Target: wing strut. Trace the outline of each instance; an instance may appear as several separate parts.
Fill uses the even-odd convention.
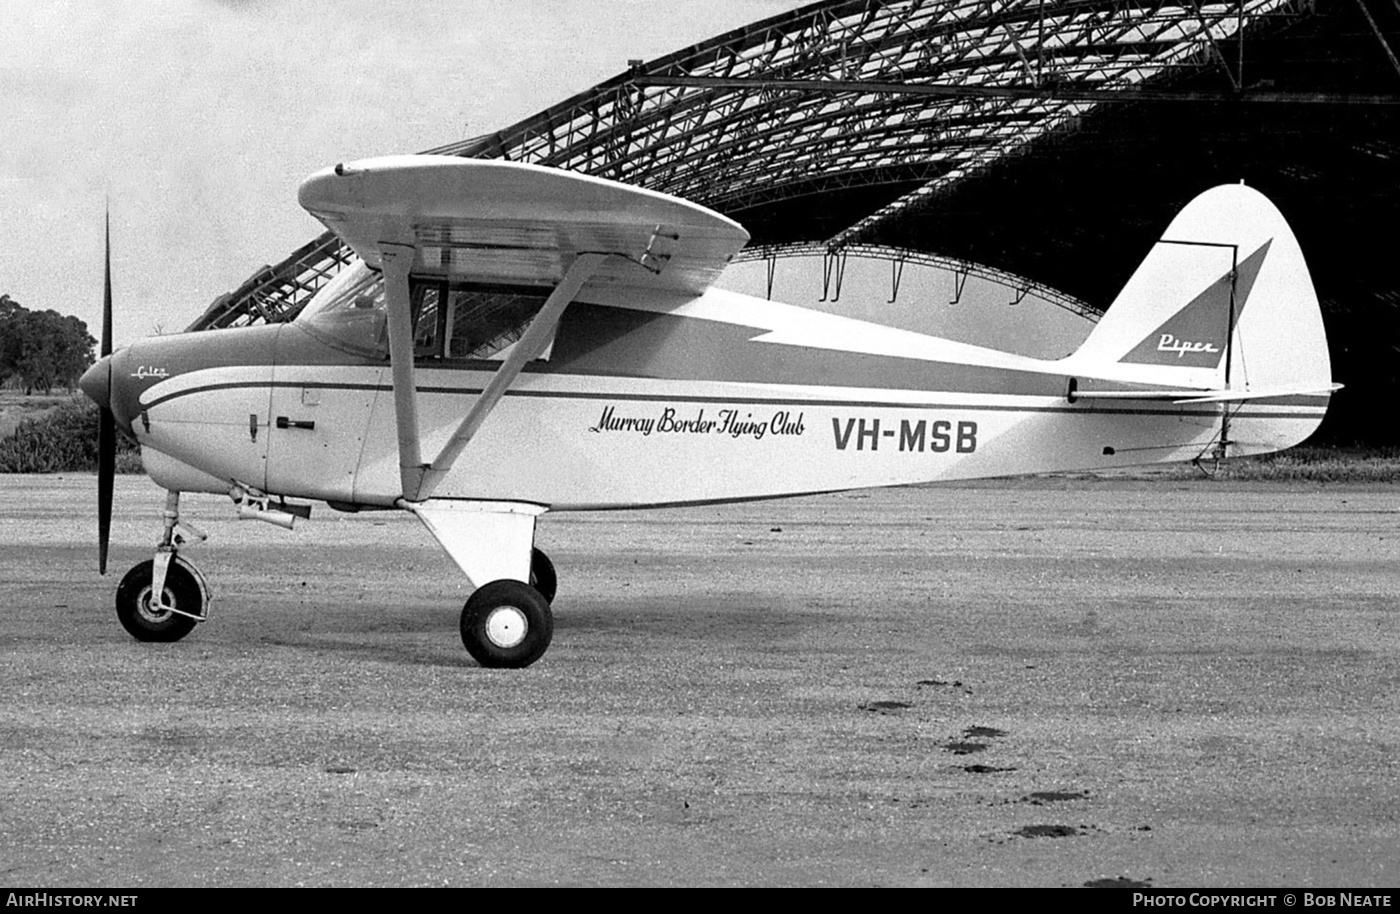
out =
[[[382,264],[388,300],[387,321],[396,424],[400,462],[402,496],[412,501],[420,487],[426,467],[423,463],[421,453],[413,356],[411,298],[409,278],[414,258],[414,248],[410,245],[386,244],[381,248]]]
[[[413,247],[384,245],[382,260],[389,300],[388,325],[403,499],[413,503],[429,497],[527,363],[541,354],[548,345],[565,309],[608,255],[599,252],[578,254],[548,299],[517,342],[437,457],[429,465],[422,460],[414,378],[409,279],[413,258]]]

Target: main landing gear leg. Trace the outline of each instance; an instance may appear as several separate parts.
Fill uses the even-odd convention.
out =
[[[467,601],[460,616],[460,636],[469,654],[485,668],[521,668],[531,665],[545,653],[552,639],[553,623],[551,605],[557,586],[557,575],[548,557],[533,545],[535,519],[546,510],[543,506],[516,503],[457,501],[431,498],[424,502],[406,504],[419,518],[477,588]]]
[[[179,491],[168,491],[164,515],[165,525],[164,534],[153,559],[138,563],[128,571],[117,590],[115,610],[122,625],[136,640],[148,642],[175,642],[190,633],[197,623],[207,619],[209,602],[207,585],[199,571],[179,554],[178,549],[204,541],[206,535],[193,525],[179,522]]]

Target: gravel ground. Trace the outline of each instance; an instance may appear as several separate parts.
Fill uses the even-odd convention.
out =
[[[0,476],[0,882],[16,886],[625,884],[1076,885],[1373,887],[1400,885],[1400,497],[1392,487],[1050,479],[880,491],[701,509],[546,516],[539,537],[560,571],[554,644],[528,671],[484,671],[464,653],[455,627],[467,584],[414,519],[396,514],[338,515],[323,507],[294,533],[234,519],[226,499],[186,497],[186,516],[212,537],[187,553],[214,590],[213,620],[176,645],[139,645],[120,629],[110,606],[117,581],[158,539],[163,495],[143,477],[118,479],[111,576],[96,575],[93,476]]]

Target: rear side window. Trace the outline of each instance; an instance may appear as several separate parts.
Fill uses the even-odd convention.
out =
[[[450,283],[439,279],[414,279],[412,286],[415,358],[420,359],[451,360],[479,360],[496,358],[518,340],[545,303],[551,290],[529,287],[490,286]]]

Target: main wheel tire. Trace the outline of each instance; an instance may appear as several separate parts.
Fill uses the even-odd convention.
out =
[[[139,642],[175,642],[189,634],[197,624],[196,620],[180,614],[152,607],[153,559],[132,566],[119,585],[116,596],[116,612],[121,625]],[[169,563],[163,590],[164,596],[162,603],[202,617],[205,613],[205,595],[196,577],[183,560],[177,557]]]
[[[497,580],[482,586],[467,601],[462,612],[460,626],[462,640],[467,650],[484,668],[523,668],[538,660],[546,651],[552,638],[553,621],[549,603],[537,589],[522,582],[511,580]]]
[[[552,562],[544,552],[537,548],[532,548],[530,583],[544,598],[551,605],[556,594],[558,581],[556,571]]]

